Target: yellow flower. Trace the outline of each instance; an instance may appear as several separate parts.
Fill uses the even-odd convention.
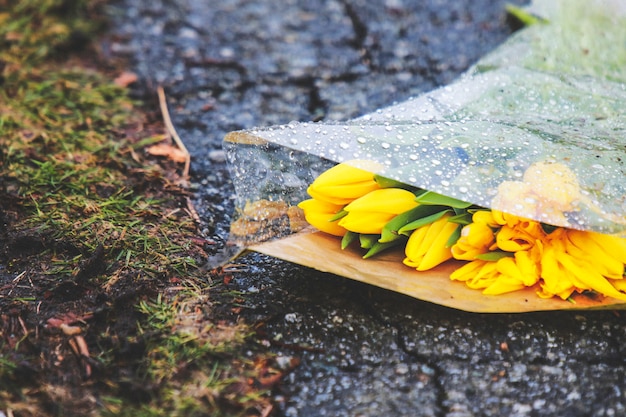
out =
[[[415,200],[415,195],[409,191],[396,188],[386,188],[372,191],[348,204],[344,209],[348,214],[339,220],[339,225],[347,230],[358,233],[369,234],[380,234],[384,225],[397,215],[415,207],[419,204]]]
[[[474,222],[466,226],[465,225],[461,231],[461,235],[457,242],[452,246],[451,251],[455,259],[464,260],[472,260],[476,259],[476,256],[489,252],[495,240],[493,229],[488,224],[479,222]]]
[[[624,261],[618,258],[619,254],[612,255],[613,248],[618,246],[604,248],[598,244],[592,235],[601,235],[597,233],[576,230],[572,230],[567,232],[567,239],[565,243],[567,252],[578,259],[594,259],[596,266],[596,271],[608,278],[615,279],[621,279],[624,275]],[[615,238],[616,244],[619,239]]]
[[[465,282],[468,287],[474,289],[483,289],[488,287],[494,283],[500,274],[497,269],[497,263],[492,261],[488,261],[476,259],[455,270],[450,276],[450,279]]]
[[[556,210],[561,211],[569,211],[573,209],[573,203],[581,197],[580,188],[576,176],[571,169],[560,163],[537,162],[531,165],[525,172],[523,177],[523,181],[531,186],[533,193],[538,197],[540,201],[547,203]]]
[[[545,298],[556,296],[566,299],[573,293],[589,290],[626,301],[626,279],[625,275],[626,253],[626,239],[603,234],[560,227],[548,235],[539,222],[498,211],[477,211],[472,218],[473,222],[463,228],[461,236],[452,248],[452,253],[456,259],[472,261],[457,270],[451,275],[452,279],[466,282],[469,287],[484,289],[483,294],[496,295],[539,284],[538,295]],[[479,256],[496,250],[514,253],[513,257],[507,256],[492,262]]]
[[[314,199],[310,199],[301,202],[297,205],[304,211],[305,218],[307,222],[321,231],[336,236],[342,236],[347,232],[344,228],[338,225],[336,221],[328,221],[342,209],[342,205],[335,205]]]
[[[531,249],[537,240],[542,238],[546,235],[540,223],[533,221],[522,219],[514,225],[516,226],[511,227],[507,225],[502,226],[496,235],[496,239],[497,247],[504,251],[514,252]]]
[[[506,257],[499,259],[496,263],[496,268],[499,274],[494,282],[483,291],[483,294],[494,295],[506,293],[514,291],[534,285],[538,282],[540,277],[537,263],[530,251],[519,251],[514,254],[514,257]]]
[[[457,228],[459,224],[449,222],[450,214],[447,214],[436,221],[415,230],[410,236],[405,248],[405,253],[406,257],[403,262],[407,266],[415,268],[419,271],[424,271],[432,268],[452,258],[452,253],[450,248],[446,246],[450,238]]]
[[[495,216],[499,213],[494,210],[477,210],[472,216],[472,223],[483,223],[494,229],[506,223],[499,223]],[[501,211],[500,214],[504,214]]]
[[[493,220],[493,222],[500,226],[504,226],[505,225],[510,227],[514,227],[521,222],[529,221],[526,218],[515,215],[497,210],[492,210],[491,213]]]
[[[560,163],[537,162],[531,165],[524,174],[523,181],[504,181],[499,185],[497,194],[491,203],[491,208],[511,213],[540,220],[546,223],[558,225],[567,225],[568,221],[563,212],[574,210],[577,202],[581,197],[580,187],[574,173],[566,166]]]
[[[582,232],[560,228],[550,234],[542,243],[543,248],[541,259],[541,277],[543,281],[539,295],[543,297],[549,297],[557,295],[564,299],[568,298],[574,291],[592,290],[604,295],[626,301],[626,295],[615,288],[607,278],[600,271],[607,268],[602,265],[610,262],[611,254],[604,251],[599,254],[594,248],[589,252],[581,252],[574,250],[572,255],[571,235],[579,235],[573,239],[581,246],[590,248],[595,236],[591,236],[591,232]]]
[[[366,170],[359,168],[347,163],[342,163],[331,168],[319,175],[307,189],[308,194],[315,199],[321,201],[336,205],[345,205],[369,192],[380,188],[374,180],[374,174]],[[363,160],[358,166],[367,166],[374,171],[380,168],[377,164],[371,162],[368,166]]]

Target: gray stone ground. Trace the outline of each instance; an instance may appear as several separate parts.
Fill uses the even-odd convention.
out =
[[[220,142],[228,131],[287,122],[348,119],[450,82],[472,63],[503,41],[514,30],[504,11],[505,0],[442,0],[420,1],[396,0],[162,0],[158,1],[120,0],[109,10],[114,22],[109,41],[102,46],[106,53],[127,58],[142,81],[134,93],[152,98],[157,84],[164,84],[176,127],[193,154],[193,179],[196,185],[196,204],[206,225],[205,233],[222,249],[232,212],[232,190]],[[262,323],[267,345],[283,360],[298,357],[302,364],[286,378],[275,394],[279,416],[626,416],[625,352],[626,326],[624,316],[614,312],[569,312],[491,315],[471,314],[452,310],[256,254],[248,254],[239,260],[243,266],[227,289],[245,293],[241,317],[251,323]]]

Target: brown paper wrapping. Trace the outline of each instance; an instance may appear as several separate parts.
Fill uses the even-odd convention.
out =
[[[626,302],[599,295],[575,294],[570,302],[558,298],[544,299],[537,296],[535,287],[497,296],[483,295],[480,290],[469,289],[464,283],[450,280],[449,274],[462,264],[456,261],[450,261],[432,270],[419,272],[402,264],[403,254],[399,251],[382,254],[373,259],[364,260],[361,253],[356,249],[341,250],[338,238],[319,232],[310,233],[302,232],[284,238],[253,245],[249,249],[267,255],[376,286],[413,297],[418,299],[469,312],[490,313],[508,313],[561,310],[604,309],[626,309]]]

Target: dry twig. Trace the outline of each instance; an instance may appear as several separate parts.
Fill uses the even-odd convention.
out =
[[[158,94],[160,107],[164,121],[166,127],[168,132],[171,136],[180,150],[184,153],[185,157],[185,164],[183,172],[183,176],[186,180],[189,176],[190,160],[190,154],[179,136],[176,131],[171,120],[168,109],[164,90],[162,86],[158,86],[157,91]]]

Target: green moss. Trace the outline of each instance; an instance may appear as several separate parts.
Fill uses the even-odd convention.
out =
[[[0,162],[0,175],[7,184],[6,194],[20,202],[21,208],[29,214],[14,227],[34,229],[37,233],[57,239],[62,237],[84,253],[90,253],[101,244],[106,248],[110,259],[124,262],[126,267],[143,268],[152,271],[165,271],[171,268],[183,272],[194,266],[194,261],[183,255],[189,246],[171,240],[168,235],[190,234],[194,227],[190,220],[185,221],[179,216],[166,216],[167,202],[156,200],[137,188],[138,184],[164,180],[160,168],[137,160],[135,153],[148,143],[158,141],[163,137],[148,137],[135,144],[122,134],[122,129],[138,122],[133,114],[133,105],[122,88],[116,86],[102,74],[80,68],[68,68],[40,60],[51,52],[51,47],[66,44],[76,30],[88,30],[76,22],[87,19],[72,18],[87,2],[77,2],[68,23],[60,23],[56,14],[42,17],[35,12],[54,12],[60,14],[68,10],[70,2],[42,1],[38,10],[34,1],[17,4],[11,16],[19,15],[4,35],[20,28],[25,36],[10,49],[9,58],[21,71],[9,71],[4,80],[5,88],[0,91],[0,123],[3,133],[0,144],[4,150]],[[43,43],[49,46],[45,52],[34,47]],[[12,51],[25,49],[30,52],[21,55]]]
[[[89,42],[103,25],[91,14],[98,1],[77,0],[17,0],[0,3],[0,220],[9,226],[0,235],[9,238],[26,236],[38,244],[33,255],[15,253],[1,260],[6,268],[2,273],[28,270],[27,278],[42,290],[9,293],[0,298],[0,308],[17,304],[34,322],[11,316],[0,315],[0,389],[0,408],[14,411],[19,415],[54,415],[70,409],[78,416],[83,411],[75,405],[87,397],[98,398],[103,407],[98,413],[121,415],[220,415],[257,414],[269,404],[265,395],[269,387],[248,384],[268,368],[270,357],[248,358],[250,327],[237,324],[213,324],[206,286],[196,260],[205,254],[194,242],[196,226],[187,210],[187,194],[181,178],[171,174],[178,167],[151,159],[144,148],[164,139],[161,126],[149,126],[124,89],[111,82],[111,75],[87,68],[80,55],[67,58],[78,50],[89,53]],[[65,336],[53,332],[30,332],[48,317],[39,312],[41,292],[51,293],[69,283],[75,286],[78,279],[83,293],[117,294],[147,287],[154,295],[172,282],[186,290],[171,299],[159,295],[154,302],[144,299],[126,319],[139,315],[135,325],[123,339],[141,352],[137,358],[120,355],[120,337],[110,330],[108,321],[98,325],[91,323],[87,337],[92,359],[100,365],[100,377],[93,376],[90,384],[71,385],[75,375],[55,376],[59,369],[43,354],[60,348],[64,356],[72,358]],[[152,396],[138,400],[127,395],[124,386],[140,386]],[[2,344],[11,328],[25,343]],[[96,254],[101,265],[85,274],[86,266]],[[34,378],[24,378],[23,365],[35,373]],[[60,379],[69,381],[63,390],[54,386]],[[84,308],[80,299],[72,304],[71,309]],[[116,375],[118,367],[132,374]],[[58,392],[67,392],[68,398],[58,398]],[[141,293],[130,300],[141,301]],[[112,326],[119,317],[112,316]]]
[[[0,44],[1,58],[4,62],[9,64],[8,72],[21,69],[24,65],[35,65],[45,60],[63,55],[68,50],[86,45],[95,33],[102,28],[103,22],[96,18],[97,14],[92,13],[98,2],[86,0],[7,0],[0,3]]]

